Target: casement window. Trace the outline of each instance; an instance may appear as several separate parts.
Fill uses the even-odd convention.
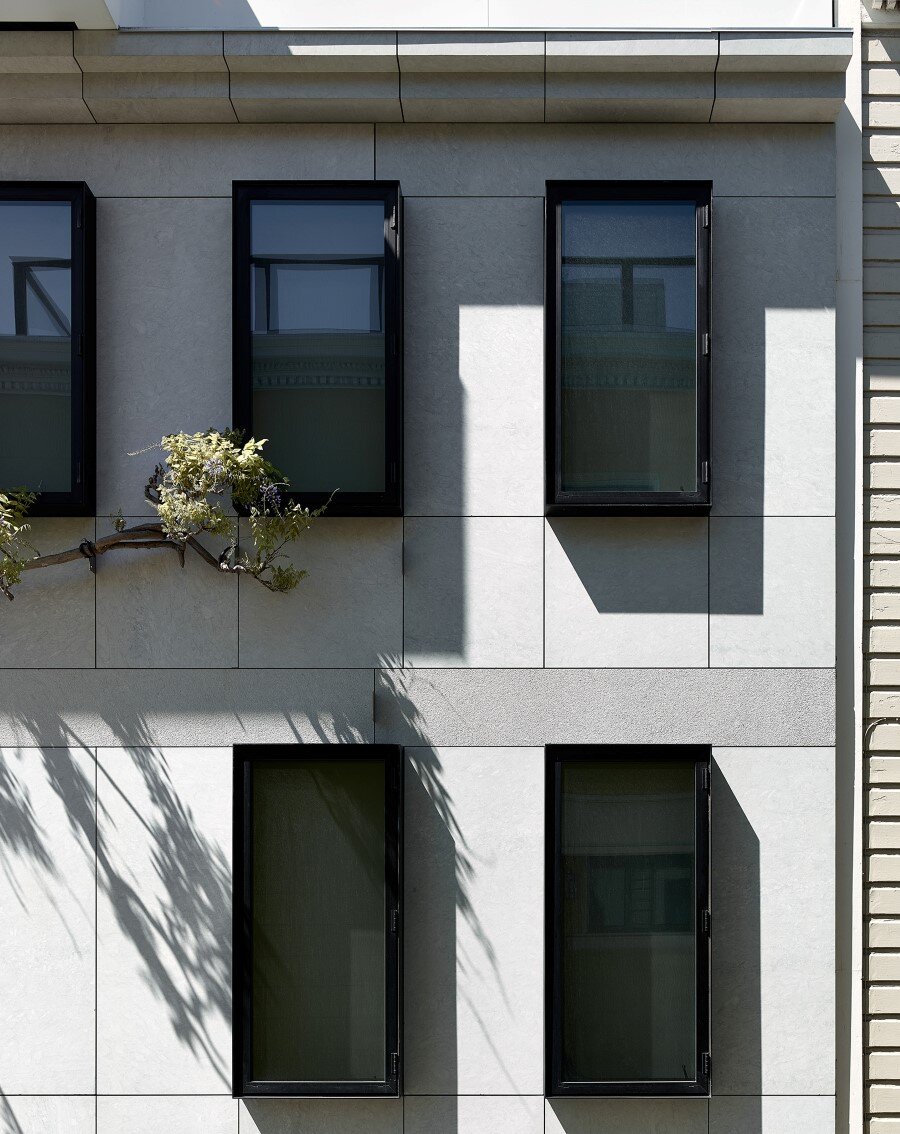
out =
[[[234,812],[234,1096],[397,1096],[400,1088],[400,918],[402,794],[401,749],[395,745],[298,745],[235,747]]]
[[[401,515],[402,511],[402,312],[400,239],[401,199],[397,182],[235,182],[234,187],[234,425],[248,436],[268,439],[265,455],[290,481],[292,498],[314,508],[336,491],[328,515]]]
[[[95,378],[94,355],[95,292],[95,200],[84,183],[42,182],[1,182],[0,187],[0,491],[22,487],[39,494],[32,515],[91,515],[95,505]]]
[[[546,512],[550,515],[607,514],[702,514],[710,508],[709,368],[710,360],[709,312],[711,183],[705,182],[547,182],[546,385]]]
[[[546,808],[546,1093],[550,1096],[621,1095],[660,1096],[709,1094],[710,1077],[709,1040],[709,940],[708,845],[710,749],[703,746],[655,746],[556,745],[547,747]]]

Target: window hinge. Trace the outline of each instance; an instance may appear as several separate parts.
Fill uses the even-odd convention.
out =
[[[76,461],[75,466],[75,484],[81,484],[82,480],[82,468],[81,461]]]
[[[389,225],[391,231],[397,231],[397,208],[395,204],[392,207],[390,220]]]
[[[399,932],[399,910],[394,908],[391,912],[391,932],[395,934]]]
[[[397,1077],[399,1074],[400,1057],[398,1052],[391,1053],[391,1073],[393,1077]]]
[[[83,222],[82,211],[79,207],[75,212],[75,225],[76,229],[81,229],[83,226]]]
[[[84,347],[83,338],[84,340],[83,334],[77,334],[77,353],[78,357],[83,357],[83,345]]]
[[[702,352],[703,356],[708,356],[710,353],[710,337],[709,333],[703,333],[702,338]]]
[[[390,471],[391,483],[396,485],[397,479],[397,466],[396,462],[391,462]]]
[[[701,765],[701,781],[702,789],[708,793],[710,790],[711,782],[710,767],[706,764]]]
[[[711,1059],[709,1051],[701,1054],[701,1071],[704,1077],[709,1077],[711,1073]]]
[[[709,460],[704,460],[701,464],[701,482],[705,484],[709,483]]]
[[[711,913],[709,909],[704,909],[701,914],[701,930],[705,936],[709,937],[711,933]]]
[[[394,357],[398,356],[398,337],[396,333],[392,333],[391,338],[391,350]]]
[[[709,205],[703,205],[701,209],[701,223],[703,228],[709,228],[710,216]]]

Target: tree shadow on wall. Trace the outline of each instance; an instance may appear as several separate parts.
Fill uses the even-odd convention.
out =
[[[11,749],[0,760],[0,865],[25,909],[36,874],[42,887],[67,885],[54,863],[50,843],[31,802],[27,779],[42,774],[63,808],[71,834],[96,873],[97,890],[123,940],[129,942],[138,956],[140,977],[163,1005],[172,1031],[197,1062],[208,1066],[226,1089],[230,1087],[230,1049],[217,1038],[231,1021],[231,872],[228,848],[207,836],[198,824],[188,801],[180,798],[163,751],[148,740],[146,746],[114,750],[114,760],[98,759],[63,722],[44,719],[28,726],[50,744],[39,749]],[[122,816],[140,825],[142,845],[117,846]],[[137,882],[143,866],[149,865],[153,881]],[[29,764],[18,777],[14,760]],[[118,783],[120,771],[131,786],[124,790]],[[222,772],[230,780],[230,766]]]

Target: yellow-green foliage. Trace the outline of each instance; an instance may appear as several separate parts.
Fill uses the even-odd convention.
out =
[[[26,520],[27,511],[36,499],[35,495],[19,488],[6,493],[0,492],[0,591],[10,597],[12,586],[19,582],[25,561],[36,553],[26,538],[31,527]]]
[[[261,455],[266,440],[251,439],[244,443],[236,431],[208,430],[197,434],[178,433],[164,437],[160,445],[167,456],[148,483],[148,496],[158,513],[166,536],[180,544],[203,533],[223,537],[230,541],[223,564],[252,574],[271,589],[282,592],[293,589],[308,573],[276,561],[284,558],[283,549],[306,531],[325,508],[312,511],[295,503],[283,504],[281,490],[289,486],[284,476]],[[237,551],[237,521],[224,508],[228,499],[249,514],[249,527],[253,544],[252,553]]]
[[[203,551],[196,538],[206,535],[227,539],[229,545],[217,562],[222,570],[249,573],[274,592],[291,591],[307,573],[285,562],[284,548],[307,530],[325,507],[312,511],[293,502],[283,503],[282,491],[289,486],[280,472],[261,455],[266,440],[243,441],[239,432],[211,429],[204,432],[171,434],[163,437],[159,446],[166,455],[147,482],[145,494],[158,514],[163,537],[183,549],[190,546]],[[38,555],[24,537],[30,528],[25,517],[36,496],[22,490],[0,494],[0,591],[11,597],[10,588],[19,581],[26,563]],[[232,501],[247,516],[252,547],[238,549],[238,521],[229,506]],[[127,532],[120,512],[114,524],[117,533]]]

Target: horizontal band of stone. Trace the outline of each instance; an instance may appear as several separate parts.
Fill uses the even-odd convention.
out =
[[[851,32],[824,29],[780,32],[381,32],[270,32],[0,31],[0,122],[208,123],[213,122],[389,122],[834,121],[844,98],[844,73],[851,55]]]

